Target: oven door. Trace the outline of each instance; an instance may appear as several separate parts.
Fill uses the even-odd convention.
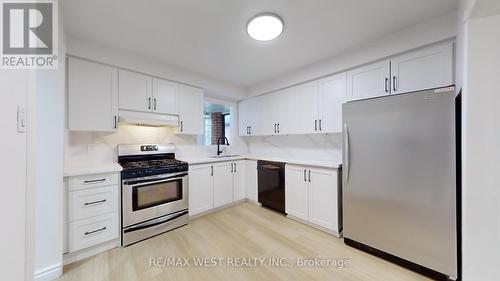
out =
[[[153,176],[135,179],[131,179],[123,180],[122,185],[122,193],[123,227],[129,226],[146,221],[177,212],[188,208],[188,174],[184,172],[174,174]]]

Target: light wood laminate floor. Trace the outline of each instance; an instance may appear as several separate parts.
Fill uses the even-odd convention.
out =
[[[249,203],[242,203],[193,220],[186,226],[149,239],[125,248],[117,248],[66,266],[60,281],[101,280],[125,281],[148,280],[158,281],[163,280],[263,280],[320,280],[359,281],[364,280],[399,281],[430,280],[420,275],[345,245],[342,240],[268,210]],[[348,258],[352,264],[348,267],[299,267],[296,262],[298,258],[316,258],[329,259]],[[231,267],[228,258],[247,258],[248,262],[255,258],[266,258],[263,266]],[[166,266],[162,260],[157,260],[158,267],[150,266],[150,258],[188,258],[189,266]],[[209,267],[194,266],[194,258],[225,258],[221,266]],[[282,266],[269,266],[267,258],[287,258],[282,260]],[[234,259],[233,264],[238,262]]]

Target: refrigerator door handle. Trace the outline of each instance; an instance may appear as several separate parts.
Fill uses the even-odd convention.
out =
[[[349,164],[350,166],[349,159],[349,137],[348,128],[347,124],[344,124],[344,164],[343,162],[344,166],[345,175],[344,173],[345,181],[344,179],[345,183],[344,186],[347,187],[347,185],[349,178]]]

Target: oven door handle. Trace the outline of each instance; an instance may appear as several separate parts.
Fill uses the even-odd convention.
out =
[[[150,179],[136,180],[124,181],[123,184],[129,186],[142,186],[142,184],[147,185],[152,184],[165,182],[177,180],[182,178],[188,175],[188,173],[182,173],[180,174],[176,174],[169,177],[162,178],[156,179]]]
[[[184,210],[179,212],[165,216],[138,224],[124,229],[124,233],[126,233],[139,230],[156,226],[178,218],[187,214],[188,214],[188,210]]]

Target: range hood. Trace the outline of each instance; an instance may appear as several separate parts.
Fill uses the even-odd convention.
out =
[[[145,126],[154,126],[158,127],[163,126],[173,126],[177,127],[178,125],[179,119],[177,115],[172,115],[152,113],[139,112],[124,110],[119,110],[119,123],[138,125]]]

